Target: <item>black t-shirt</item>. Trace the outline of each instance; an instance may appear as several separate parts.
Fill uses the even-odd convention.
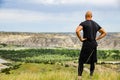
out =
[[[79,24],[83,27],[83,37],[86,38],[88,39],[86,40],[91,40],[89,41],[95,40],[97,32],[97,31],[101,29],[101,28],[95,21],[91,20],[87,20]]]

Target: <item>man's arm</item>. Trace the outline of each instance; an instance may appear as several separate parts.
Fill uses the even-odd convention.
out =
[[[95,39],[98,40],[99,40],[106,36],[107,33],[106,32],[102,27],[99,31],[100,35]]]
[[[82,37],[81,36],[80,31],[84,29],[83,28],[82,26],[78,26],[76,30],[76,34],[80,41],[83,42],[85,40],[87,40]]]

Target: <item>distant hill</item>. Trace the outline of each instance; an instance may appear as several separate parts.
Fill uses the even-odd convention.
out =
[[[2,46],[11,45],[16,45],[20,47],[20,46],[24,47],[28,47],[33,48],[31,47],[42,48],[73,48],[77,49],[81,48],[82,43],[80,42],[75,33],[28,33],[12,32],[0,32],[0,43]],[[103,39],[99,41],[98,42],[98,49],[120,49],[120,33],[108,33],[106,37]]]

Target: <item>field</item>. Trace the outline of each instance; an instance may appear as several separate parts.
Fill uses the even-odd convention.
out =
[[[1,71],[0,76],[0,80],[77,80],[77,65],[78,61],[77,61],[79,54],[79,50],[69,49],[25,49],[21,50],[0,50],[0,57],[7,60],[13,62],[5,65],[11,66],[7,69],[5,69]],[[120,64],[96,64],[95,75],[94,73],[93,80],[120,80]],[[99,61],[97,62],[104,61],[120,61],[120,50],[99,50],[98,53],[98,57]],[[83,80],[90,80],[89,77],[89,65],[85,65],[85,68],[83,74]]]

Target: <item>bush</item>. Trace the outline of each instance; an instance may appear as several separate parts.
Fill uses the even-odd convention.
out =
[[[75,49],[25,49],[23,50],[0,50],[0,57],[7,59],[9,59],[16,62],[17,61],[23,62],[34,63],[38,63],[53,64],[57,62],[65,61],[78,60],[78,58],[80,51]],[[108,60],[120,60],[120,50],[98,50],[97,54],[98,58],[99,59],[106,60],[110,59]]]

